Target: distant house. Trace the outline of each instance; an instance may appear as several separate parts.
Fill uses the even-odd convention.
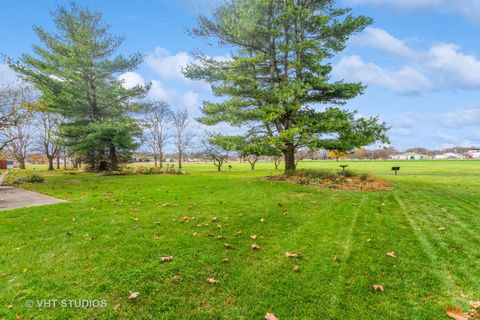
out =
[[[391,156],[390,159],[395,160],[415,160],[428,159],[428,157],[427,155],[411,152],[406,152],[408,153],[396,154]]]
[[[450,153],[439,154],[441,155],[436,155],[434,158],[438,160],[456,160],[465,159],[465,156],[464,156],[460,154],[449,152]]]
[[[466,153],[467,159],[480,159],[480,149],[474,149],[470,150]]]
[[[13,169],[14,167],[14,160],[0,160],[0,169],[2,170]]]

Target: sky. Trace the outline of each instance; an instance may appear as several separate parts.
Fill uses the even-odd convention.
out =
[[[389,134],[391,145],[401,150],[413,147],[424,147],[438,149],[454,146],[480,146],[480,44],[478,37],[480,30],[480,0],[337,0],[337,6],[351,7],[353,15],[365,15],[374,19],[374,23],[362,33],[350,39],[345,50],[333,59],[333,80],[360,81],[368,86],[364,94],[348,102],[345,108],[358,111],[361,116],[378,116],[391,127]],[[130,1],[108,0],[78,0],[79,4],[101,12],[113,34],[126,36],[119,53],[128,54],[139,52],[145,55],[144,61],[137,70],[120,75],[127,85],[152,82],[149,98],[165,100],[175,109],[187,109],[193,117],[201,116],[200,107],[203,101],[213,99],[208,84],[185,79],[181,69],[193,61],[192,52],[199,50],[211,56],[222,58],[228,57],[231,48],[223,48],[189,36],[187,30],[194,27],[199,13],[207,13],[218,4],[220,0],[142,0]],[[2,18],[0,22],[0,53],[15,60],[23,53],[31,53],[31,46],[38,41],[31,25],[38,25],[53,31],[53,26],[49,13],[56,5],[70,2],[58,0],[4,0],[2,4]],[[10,70],[0,60],[0,82],[15,79]],[[220,126],[211,130],[229,131],[228,126]]]

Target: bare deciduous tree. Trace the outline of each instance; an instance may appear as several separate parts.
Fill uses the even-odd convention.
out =
[[[49,166],[48,170],[54,170],[54,159],[59,158],[61,149],[61,140],[59,136],[58,137],[58,132],[62,119],[60,115],[46,112],[38,112],[36,115],[36,120],[37,126],[40,131],[38,139],[38,143],[40,148],[47,158],[48,160]]]
[[[25,101],[30,89],[26,87],[13,84],[11,85],[6,85],[0,86],[0,150],[2,150],[16,138],[7,134],[8,129],[18,124],[24,114],[20,112],[22,105]]]
[[[146,143],[153,154],[155,163],[155,168],[159,162],[159,167],[163,168],[164,151],[168,138],[167,131],[169,122],[171,121],[173,115],[168,103],[161,101],[157,101],[150,104],[147,108],[145,119],[146,123]]]
[[[182,160],[187,148],[191,146],[193,137],[193,132],[191,131],[188,112],[187,110],[179,110],[172,115],[172,122],[174,129],[174,142],[176,149],[178,157],[178,168],[182,170]]]
[[[25,169],[25,160],[27,156],[27,153],[32,142],[33,130],[32,122],[33,118],[31,112],[27,110],[25,110],[21,118],[15,125],[8,127],[5,131],[6,135],[10,141],[7,145],[7,149],[11,154],[19,163],[20,169]]]

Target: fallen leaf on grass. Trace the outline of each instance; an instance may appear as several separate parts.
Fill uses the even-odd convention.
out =
[[[439,226],[438,231],[445,231],[446,229],[446,227],[440,227]]]
[[[288,210],[284,210],[282,211],[283,215],[288,215]]]
[[[480,301],[469,301],[469,305],[473,308],[476,309],[480,309]]]
[[[264,217],[263,219],[262,217],[260,220],[261,223],[264,223],[265,221]]]
[[[191,235],[195,237],[199,235],[197,234],[199,233],[195,232]]]
[[[283,204],[279,202],[279,203],[276,204],[280,207],[283,207]]]
[[[117,311],[120,310],[121,305],[120,304],[116,304],[113,309],[115,310],[113,311]]]
[[[173,260],[173,256],[163,256],[165,257],[161,257],[160,260],[161,263],[169,262]]]
[[[236,234],[236,236],[238,236],[242,234],[242,231],[238,231]]]
[[[372,286],[374,291],[379,291],[384,292],[384,287],[383,285],[375,284]]]
[[[16,314],[16,319],[23,319],[24,317],[24,315],[22,314]]]
[[[260,250],[260,246],[258,244],[254,243],[255,244],[251,244],[251,248],[254,250]]]
[[[233,245],[228,243],[224,243],[224,247],[228,249],[232,249],[233,247]]]
[[[229,261],[229,259],[227,258],[222,258],[222,263],[228,263]]]
[[[165,207],[170,207],[176,205],[172,203],[170,203],[166,202],[168,203],[164,203],[160,206]]]
[[[396,253],[393,251],[389,252],[386,254],[386,255],[393,258],[397,258]]]
[[[209,278],[208,277],[207,282],[212,284],[219,283],[220,281],[212,277],[213,278]]]
[[[217,221],[218,219],[218,217],[214,217],[210,220],[213,222]]]
[[[300,266],[293,266],[292,270],[294,271],[298,271],[296,272],[300,271]]]
[[[213,237],[214,235],[215,234],[207,233],[206,236],[209,237]]]
[[[286,252],[285,255],[286,257],[290,257],[297,258],[301,257],[301,253],[299,252]]]
[[[217,238],[218,240],[225,239],[225,237],[220,235],[221,236],[217,236]]]
[[[279,320],[276,316],[271,313],[266,313],[264,318],[266,319],[264,320]]]
[[[128,298],[130,300],[136,300],[139,296],[139,292],[130,292],[130,294]]]
[[[251,240],[256,240],[257,239],[257,235],[252,235],[250,236]]]
[[[447,316],[456,320],[466,320],[470,319],[470,317],[467,313],[463,313],[460,306],[455,308],[452,306],[451,306],[445,310]]]

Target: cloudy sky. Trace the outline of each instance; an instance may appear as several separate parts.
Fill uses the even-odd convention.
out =
[[[353,14],[362,14],[372,17],[376,22],[363,33],[350,40],[348,48],[333,60],[334,78],[362,82],[369,86],[364,95],[348,103],[347,108],[358,110],[361,115],[370,116],[378,115],[392,127],[390,134],[392,145],[400,149],[421,146],[432,148],[455,146],[480,146],[480,43],[477,38],[480,33],[480,0],[338,0],[339,5],[353,7]],[[206,44],[202,41],[188,36],[185,31],[195,25],[195,17],[200,12],[206,12],[219,1],[197,0],[139,0],[133,1],[95,0],[84,0],[79,2],[103,13],[106,21],[112,25],[111,31],[116,34],[124,35],[126,40],[122,48],[123,53],[141,52],[145,54],[145,61],[137,71],[122,75],[126,85],[152,81],[151,98],[166,100],[175,108],[187,108],[193,116],[198,116],[201,102],[211,97],[207,84],[187,80],[181,73],[182,68],[192,60],[191,51],[199,49],[212,56],[226,57],[229,49]],[[31,51],[31,44],[37,40],[32,30],[32,23],[51,29],[52,25],[48,11],[63,0],[19,0],[3,2],[0,23],[0,53],[12,58],[18,58],[22,53]],[[0,81],[9,81],[13,76],[0,60]]]

